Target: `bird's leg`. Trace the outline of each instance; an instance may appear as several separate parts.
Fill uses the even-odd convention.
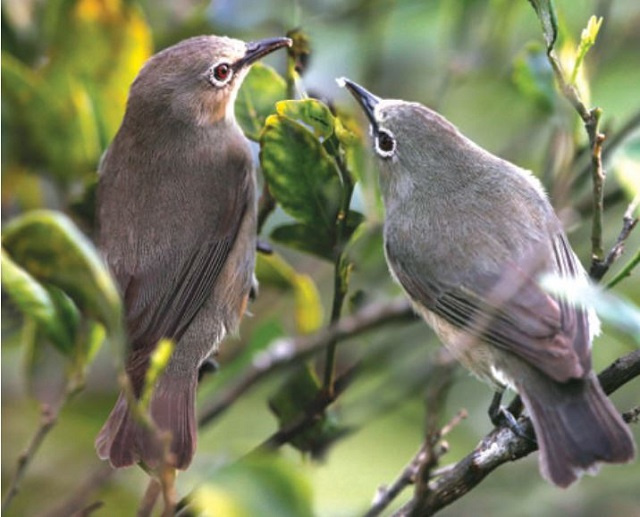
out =
[[[528,435],[525,429],[517,420],[515,415],[519,415],[522,410],[522,403],[519,396],[514,399],[508,409],[501,405],[504,389],[495,392],[489,407],[488,412],[489,417],[494,426],[499,427],[508,427],[515,435],[535,442],[535,439]]]

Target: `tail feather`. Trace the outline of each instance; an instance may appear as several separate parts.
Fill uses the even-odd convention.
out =
[[[176,469],[187,469],[195,452],[196,443],[195,396],[197,381],[195,377],[178,377],[164,375],[154,391],[150,405],[150,413],[157,430],[171,432],[170,455],[169,461]],[[163,449],[157,435],[137,422],[129,410],[126,397],[121,393],[110,415],[96,439],[95,445],[99,458],[107,460],[116,468],[131,466],[141,461],[150,468],[155,468],[163,461]]]
[[[629,429],[602,390],[594,373],[585,379],[573,380],[566,383],[557,383],[541,377],[537,379],[535,375],[525,383],[517,386],[532,419],[540,450],[540,470],[543,477],[558,486],[566,487],[578,479],[583,472],[596,473],[599,462],[614,463],[624,463],[632,460],[634,456],[634,443]]]

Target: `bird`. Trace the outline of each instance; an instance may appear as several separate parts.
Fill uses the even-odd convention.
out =
[[[130,89],[122,123],[99,164],[96,209],[98,247],[121,292],[128,343],[125,370],[134,399],[141,398],[151,355],[162,338],[174,341],[173,353],[152,391],[149,412],[155,431],[135,417],[124,389],[95,441],[98,456],[117,468],[139,464],[150,471],[166,465],[183,470],[189,467],[196,449],[195,395],[200,367],[215,353],[223,337],[236,331],[252,287],[256,248],[256,178],[249,144],[235,118],[234,104],[240,87],[253,62],[280,48],[291,46],[290,38],[279,37],[247,42],[215,35],[203,35],[186,39],[153,55],[140,70]],[[167,455],[158,434],[171,433]]]
[[[385,212],[383,228],[385,257],[391,273],[419,313],[455,358],[497,392],[490,410],[495,422],[518,424],[513,416],[499,407],[501,394],[508,387],[519,394],[530,417],[540,452],[539,466],[542,477],[560,487],[568,487],[585,472],[595,473],[600,462],[621,463],[632,461],[636,449],[629,429],[601,388],[591,364],[591,341],[599,331],[599,320],[593,311],[575,306],[544,291],[538,279],[548,274],[587,283],[586,275],[572,248],[541,184],[532,173],[494,155],[464,136],[454,125],[438,113],[418,103],[378,97],[350,79],[340,78],[337,83],[349,90],[368,118]]]

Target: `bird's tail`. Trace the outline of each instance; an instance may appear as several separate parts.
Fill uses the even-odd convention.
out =
[[[543,477],[558,486],[567,487],[577,479],[583,472],[596,473],[599,462],[622,463],[632,460],[634,456],[634,444],[631,432],[603,391],[595,375],[592,372],[588,378],[559,383],[534,375],[518,387],[520,393],[532,419],[540,451],[540,470]]]
[[[141,461],[149,468],[154,469],[166,460],[175,468],[186,469],[191,462],[196,446],[195,396],[197,377],[187,376],[183,377],[169,376],[165,373],[161,378],[153,393],[150,405],[150,413],[156,429],[149,429],[136,420],[129,409],[126,397],[121,393],[109,417],[97,437],[95,443],[97,454],[102,459],[108,459],[113,467],[119,468],[133,465]],[[165,457],[163,443],[157,431],[171,433],[169,455]]]

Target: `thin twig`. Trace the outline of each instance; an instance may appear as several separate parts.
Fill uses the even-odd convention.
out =
[[[71,517],[89,517],[92,513],[101,508],[105,504],[101,501],[97,501],[89,505],[73,514]]]
[[[462,497],[480,483],[485,477],[502,464],[522,458],[537,449],[537,445],[529,439],[515,435],[509,428],[501,427],[491,431],[470,454],[451,467],[442,475],[430,483],[430,489],[425,500],[418,501],[414,498],[397,512],[396,516],[407,516],[418,504],[422,511],[421,515],[431,515]],[[640,350],[637,350],[617,360],[599,374],[598,378],[605,393],[610,394],[636,377],[640,375]],[[525,436],[532,432],[530,419],[522,417],[518,423],[523,426]]]
[[[618,284],[622,280],[627,277],[630,276],[633,270],[640,262],[640,249],[638,249],[635,254],[627,264],[625,264],[615,277],[607,284],[606,288],[611,288]]]
[[[452,384],[453,373],[457,364],[444,348],[440,348],[437,359],[433,363],[433,368],[429,376],[425,399],[427,408],[426,429],[426,438],[419,450],[392,484],[388,487],[383,486],[378,489],[371,507],[364,517],[373,517],[378,515],[408,486],[415,483],[418,490],[423,490],[439,459],[448,450],[448,446],[440,440],[466,417],[466,410],[462,410],[448,423],[442,427],[438,425],[444,406],[447,394]]]
[[[618,130],[609,134],[602,147],[602,160],[606,161],[621,144],[640,127],[640,111],[637,111]],[[576,175],[579,178],[588,175],[591,170],[591,163],[590,160],[579,171]]]
[[[289,424],[275,432],[254,450],[248,454],[262,453],[267,451],[274,450],[285,444],[290,442],[317,422],[322,416],[324,412],[351,383],[356,375],[358,369],[356,365],[346,371],[339,377],[335,380],[333,393],[329,393],[324,390],[320,390],[315,400],[309,406],[303,414]]]
[[[624,214],[622,228],[615,244],[602,262],[592,265],[592,269],[590,275],[593,280],[598,281],[602,278],[617,259],[621,256],[624,251],[626,241],[638,222],[638,218],[633,215],[640,201],[640,194],[630,204]]]
[[[150,517],[158,499],[162,491],[162,485],[155,478],[151,477],[144,495],[140,503],[137,513],[137,517]]]
[[[371,507],[363,517],[373,517],[377,516],[407,487],[414,483],[419,470],[426,457],[425,445],[423,444],[418,451],[405,467],[393,483],[388,486],[380,486],[377,491]]]
[[[593,187],[593,192],[592,196],[593,202],[592,235],[591,233],[592,248],[591,271],[598,267],[604,259],[604,251],[602,241],[604,181],[606,176],[602,161],[602,151],[605,135],[599,131],[599,125],[602,112],[599,107],[588,109],[582,100],[578,91],[574,85],[569,83],[565,78],[564,72],[551,43],[547,51],[547,56],[557,82],[563,95],[574,108],[582,120],[588,137],[591,150],[591,172]]]
[[[48,404],[42,404],[41,409],[41,418],[39,426],[24,452],[20,454],[17,460],[16,471],[9,485],[9,487],[2,502],[2,513],[6,512],[13,499],[19,491],[20,485],[30,464],[42,443],[48,434],[53,428],[57,422],[59,410],[55,410]]]
[[[422,466],[427,459],[426,444],[423,444],[415,455],[392,484],[388,486],[381,486],[378,490],[375,496],[371,507],[367,512],[364,517],[374,517],[380,515],[397,496],[407,487],[414,484]],[[443,437],[453,430],[461,421],[467,417],[467,410],[461,410],[456,414],[452,420],[443,427],[439,432],[440,436]],[[432,469],[429,477],[433,478],[445,474],[451,468],[449,466],[438,469]],[[446,449],[442,449],[441,452],[446,452]]]
[[[47,513],[41,515],[40,517],[66,517],[76,514],[86,508],[88,498],[97,490],[109,481],[116,471],[107,463],[103,463],[99,467],[86,477],[84,482],[76,488],[74,492],[65,500]]]
[[[252,365],[229,386],[225,390],[218,393],[214,402],[202,411],[199,421],[199,427],[204,427],[218,417],[240,397],[264,378],[286,366],[296,363],[323,349],[334,339],[342,340],[353,337],[367,331],[395,321],[407,320],[413,317],[413,313],[408,302],[405,298],[398,298],[390,303],[369,305],[350,316],[341,318],[339,322],[312,335],[277,340],[255,358]]]

